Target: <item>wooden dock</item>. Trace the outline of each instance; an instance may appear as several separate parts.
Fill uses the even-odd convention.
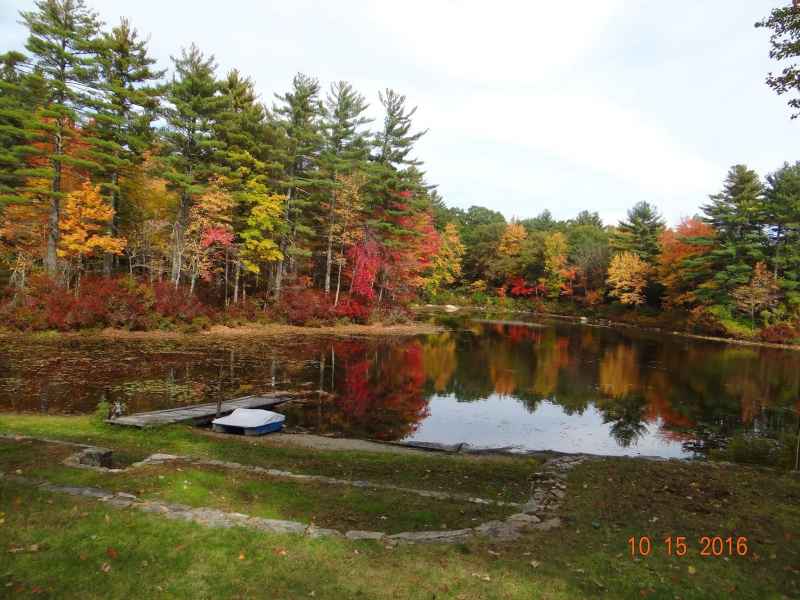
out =
[[[196,424],[206,423],[217,417],[218,411],[218,402],[212,402],[169,409],[138,413],[107,420],[111,424],[143,428],[185,422]],[[276,393],[259,396],[248,396],[221,402],[219,406],[219,416],[227,415],[237,408],[266,408],[280,404],[291,399],[289,395]]]

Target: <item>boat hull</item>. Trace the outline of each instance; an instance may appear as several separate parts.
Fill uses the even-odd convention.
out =
[[[281,431],[283,427],[283,422],[271,423],[256,427],[241,427],[217,424],[212,424],[212,429],[214,432],[234,434],[249,436],[259,436],[275,432]]]

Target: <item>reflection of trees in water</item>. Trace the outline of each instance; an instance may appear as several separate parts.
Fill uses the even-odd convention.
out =
[[[773,416],[779,412],[791,415],[790,422],[797,423],[796,413],[785,410],[796,405],[800,387],[800,366],[797,355],[790,352],[730,346],[639,333],[566,326],[539,328],[511,325],[471,323],[471,333],[448,337],[446,342],[428,341],[425,352],[437,358],[426,363],[427,376],[436,392],[453,394],[462,401],[485,399],[492,395],[513,396],[533,412],[544,399],[559,405],[568,414],[580,414],[593,402],[621,445],[630,444],[647,430],[647,424],[659,423],[662,438],[683,442],[705,435],[709,444],[717,437],[745,427],[771,430],[786,427],[786,422]]]

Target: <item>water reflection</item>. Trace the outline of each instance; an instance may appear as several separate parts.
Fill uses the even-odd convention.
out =
[[[712,447],[718,439],[742,428],[765,432],[796,427],[800,392],[800,353],[560,323],[535,324],[469,321],[446,333],[410,339],[288,339],[277,344],[272,340],[212,340],[182,342],[80,341],[15,344],[0,351],[0,409],[90,412],[100,399],[124,402],[132,412],[285,388],[307,390],[306,399],[285,408],[294,427],[320,432],[392,440],[407,439],[453,443],[622,454],[686,455]]]

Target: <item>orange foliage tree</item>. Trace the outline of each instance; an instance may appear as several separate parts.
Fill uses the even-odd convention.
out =
[[[712,246],[697,244],[698,239],[714,239],[714,229],[708,224],[698,218],[682,219],[680,224],[674,229],[665,229],[660,236],[661,253],[657,267],[657,279],[664,287],[663,302],[666,307],[684,306],[695,302],[694,283],[691,274],[685,264],[687,260],[706,254],[711,251]]]

